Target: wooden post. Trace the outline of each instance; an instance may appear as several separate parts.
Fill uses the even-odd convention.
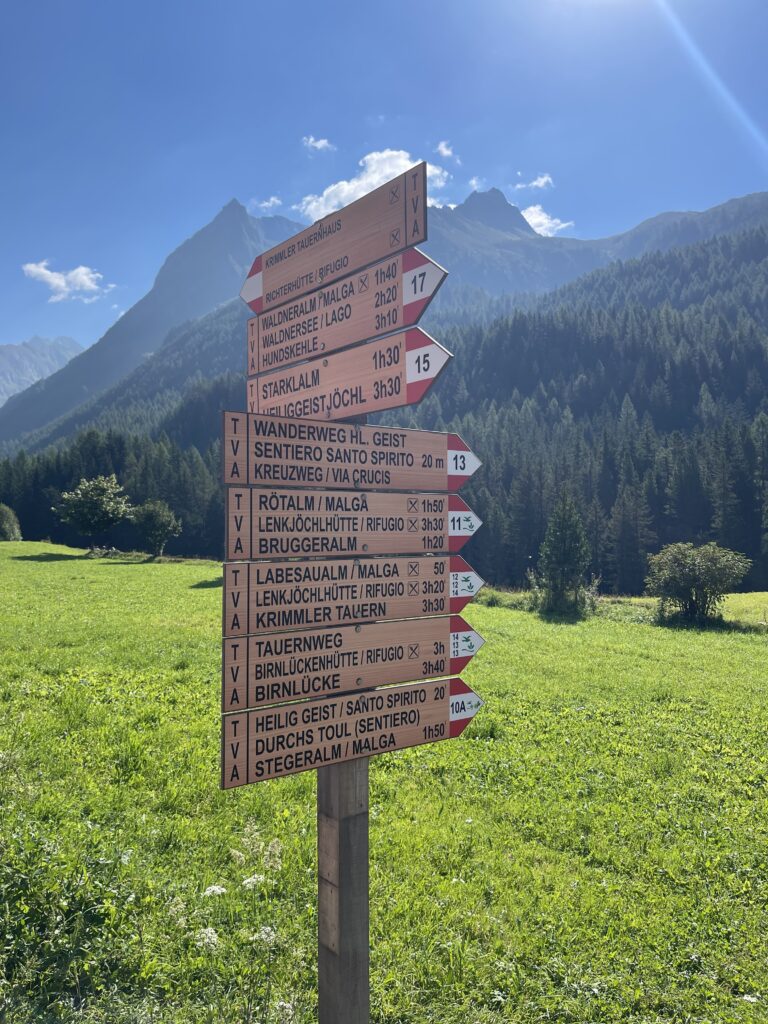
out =
[[[318,1024],[369,1024],[370,1002],[369,977],[369,822],[368,757],[320,768],[317,773],[318,875]]]
[[[361,758],[317,769],[318,897],[318,1024],[370,1024],[369,945],[369,758]],[[350,417],[346,422],[359,426],[367,424],[367,415]]]

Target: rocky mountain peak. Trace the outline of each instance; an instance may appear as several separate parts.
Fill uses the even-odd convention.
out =
[[[454,212],[469,220],[475,221],[493,229],[530,237],[537,234],[523,216],[518,207],[510,203],[500,189],[494,187],[486,191],[473,191],[466,200],[455,208]]]

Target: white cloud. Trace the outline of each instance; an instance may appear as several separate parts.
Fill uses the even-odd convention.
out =
[[[359,161],[360,173],[348,180],[342,180],[329,186],[319,195],[309,194],[292,207],[314,221],[350,203],[402,173],[418,162],[406,151],[388,149],[367,154]],[[443,168],[428,163],[427,168],[428,185],[433,189],[439,190],[446,185],[450,177],[449,173]]]
[[[453,146],[446,140],[438,142],[435,152],[444,159],[453,158],[457,165],[461,166],[461,159],[454,151]]]
[[[474,176],[469,179],[469,184],[472,190],[476,191],[482,188],[484,183],[483,179],[478,176]]]
[[[312,151],[335,151],[337,147],[331,143],[328,139],[324,138],[317,139],[312,135],[302,137],[302,144],[308,149]]]
[[[269,211],[281,206],[283,201],[278,197],[273,195],[267,199],[262,201],[260,201],[253,199],[247,204],[249,212],[253,212],[257,210],[263,211]]]
[[[537,233],[548,237],[552,237],[561,231],[574,226],[574,221],[569,221],[565,222],[549,214],[543,209],[541,205],[537,204],[528,207],[522,211],[523,216]]]
[[[548,173],[542,173],[529,182],[525,183],[518,183],[513,186],[514,190],[535,189],[542,189],[555,186],[552,176]]]
[[[45,259],[36,263],[27,263],[22,266],[23,273],[29,278],[40,281],[46,285],[51,291],[48,301],[54,303],[70,299],[77,299],[87,304],[91,304],[114,289],[115,284],[102,285],[103,275],[92,268],[82,265],[66,272],[52,271],[49,267],[49,260]]]

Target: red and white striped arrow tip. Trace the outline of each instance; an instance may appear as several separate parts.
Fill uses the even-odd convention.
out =
[[[449,521],[448,525],[449,545],[449,551],[455,552],[461,549],[470,537],[474,535],[483,523],[460,496],[451,494],[448,499]]]
[[[416,324],[447,276],[447,271],[414,246],[402,253],[402,270],[401,293],[403,297],[403,321],[406,326]]]
[[[452,357],[452,354],[422,329],[417,327],[406,330],[406,390],[407,404],[414,404],[421,400],[441,371]]]
[[[481,461],[458,434],[450,433],[448,437],[448,486],[452,489],[459,489],[482,465]]]
[[[458,613],[471,601],[486,583],[461,556],[453,555],[450,559],[450,609],[452,613]]]
[[[466,667],[485,642],[481,635],[474,630],[460,615],[452,615],[450,629],[450,672],[460,672]]]
[[[483,700],[459,678],[450,679],[450,737],[455,738],[461,734],[475,715],[484,704]]]
[[[402,253],[402,278],[400,285],[403,298],[403,322],[406,327],[416,324],[447,276],[447,271],[432,260],[417,248],[413,247]],[[255,314],[263,311],[262,255],[258,255],[253,262],[239,295]]]
[[[251,309],[255,313],[261,313],[263,304],[262,267],[262,255],[258,255],[254,261],[250,269],[242,288],[240,292],[241,297]]]

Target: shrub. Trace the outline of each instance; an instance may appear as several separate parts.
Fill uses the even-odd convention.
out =
[[[696,547],[690,543],[676,543],[665,546],[658,554],[650,556],[646,588],[648,595],[660,598],[659,611],[662,618],[675,610],[685,622],[701,621],[715,616],[726,594],[737,587],[751,567],[751,561],[741,554],[711,543]]]
[[[161,557],[168,539],[180,535],[182,527],[181,520],[177,518],[169,506],[163,500],[149,500],[133,510],[132,518],[144,542],[145,546],[154,557]]]
[[[132,510],[128,499],[125,495],[114,474],[107,477],[99,476],[89,480],[83,478],[73,491],[62,493],[60,506],[53,509],[62,521],[73,526],[83,535],[91,538],[103,534],[111,527],[130,517]],[[91,548],[95,545],[92,539]]]
[[[22,541],[22,536],[19,521],[14,511],[7,505],[0,503],[0,541]]]

